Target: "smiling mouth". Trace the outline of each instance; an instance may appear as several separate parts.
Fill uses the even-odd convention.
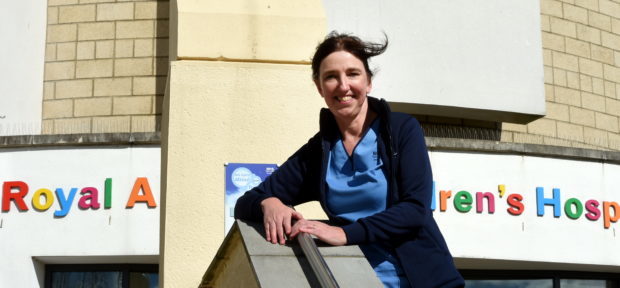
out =
[[[340,102],[346,102],[350,101],[353,97],[351,96],[336,96],[336,99]]]

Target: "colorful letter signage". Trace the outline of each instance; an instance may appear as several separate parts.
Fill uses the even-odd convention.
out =
[[[612,201],[602,201],[602,211],[600,208],[601,202],[591,199],[585,201],[575,198],[570,198],[562,202],[562,194],[560,188],[551,188],[551,195],[546,194],[543,187],[535,187],[536,207],[536,213],[538,217],[545,217],[545,212],[552,211],[555,218],[560,218],[563,210],[567,218],[574,220],[581,218],[585,213],[585,218],[591,221],[597,221],[602,215],[604,228],[608,229],[612,223],[616,223],[620,218],[620,204]],[[437,198],[439,198],[439,212],[447,212],[450,197],[455,210],[461,213],[468,213],[472,209],[472,205],[476,207],[476,213],[484,213],[486,208],[486,213],[491,214],[495,213],[495,194],[488,192],[476,192],[474,197],[469,191],[461,190],[453,195],[451,190],[441,190],[437,193],[435,187],[436,183],[433,183],[431,210],[435,211],[437,207]],[[524,196],[521,194],[513,193],[506,195],[507,213],[514,216],[520,216],[525,210],[525,206],[523,202]],[[503,198],[506,191],[506,185],[498,185],[498,192],[499,198]]]
[[[104,180],[103,199],[100,199],[101,195],[100,190],[95,187],[85,187],[81,189],[76,187],[64,188],[60,187],[55,189],[53,194],[51,189],[45,188],[39,188],[33,194],[30,202],[33,209],[40,212],[46,211],[52,207],[55,202],[58,209],[54,211],[53,215],[58,218],[65,217],[70,211],[77,195],[79,198],[76,205],[82,210],[95,210],[100,209],[102,200],[104,209],[110,209],[112,206],[112,178],[108,178]],[[28,184],[22,181],[5,181],[2,187],[2,212],[10,212],[12,203],[19,211],[29,211],[25,198],[30,190]],[[133,187],[130,191],[127,203],[126,208],[133,208],[136,203],[144,203],[150,208],[158,207],[156,203],[147,178],[145,177],[140,177],[135,180]]]

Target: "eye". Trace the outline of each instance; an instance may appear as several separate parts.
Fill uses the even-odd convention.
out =
[[[353,78],[361,76],[362,73],[358,70],[350,70],[352,71],[348,71],[347,74],[348,77]]]
[[[336,79],[335,78],[337,77],[333,74],[329,74],[325,75],[323,79],[326,80]]]

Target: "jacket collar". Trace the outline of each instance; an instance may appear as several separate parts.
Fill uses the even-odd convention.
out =
[[[388,180],[388,200],[387,198],[388,207],[391,206],[394,199],[398,199],[398,196],[392,195],[396,190],[395,184],[390,182],[395,174],[394,158],[396,158],[397,153],[392,140],[392,136],[390,116],[391,112],[389,106],[385,100],[368,96],[367,99],[370,109],[376,112],[381,122],[381,141],[378,143],[381,156],[385,164],[386,177]],[[340,133],[335,119],[332,113],[326,108],[322,108],[320,114],[320,136],[322,140],[321,149],[322,147],[322,161],[323,165],[321,177],[321,203],[326,203],[326,185],[325,180],[326,170],[326,166],[328,162],[328,152],[331,146],[336,140]],[[324,204],[323,208],[333,222],[342,225],[349,223],[342,218],[335,216]]]
[[[332,140],[339,135],[338,128],[336,121],[334,116],[328,108],[322,108],[320,114],[320,130],[324,139]],[[377,113],[383,124],[387,128],[389,134],[389,128],[388,117],[390,113],[390,109],[388,103],[383,99],[379,99],[371,96],[367,96],[368,106],[371,110]]]

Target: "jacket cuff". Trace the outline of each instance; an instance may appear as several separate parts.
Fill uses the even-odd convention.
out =
[[[274,196],[260,195],[254,200],[255,205],[252,205],[252,217],[256,219],[256,221],[263,221],[263,213],[261,205],[261,201]]]
[[[355,222],[341,227],[344,231],[347,238],[347,245],[355,245],[363,243],[365,243],[366,233],[365,227],[361,224],[359,222]]]

